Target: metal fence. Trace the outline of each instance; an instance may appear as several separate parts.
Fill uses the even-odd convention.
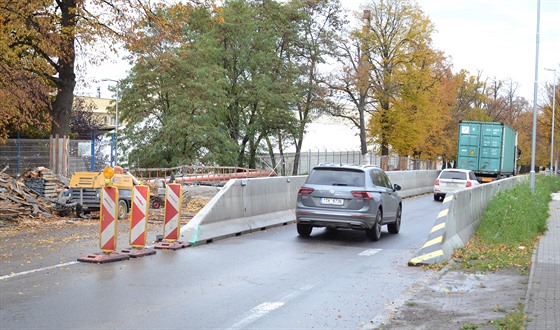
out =
[[[354,164],[360,164],[362,159],[360,151],[346,151],[322,149],[301,152],[296,174],[293,171],[296,153],[274,154],[274,162],[269,155],[261,155],[257,157],[257,170],[273,170],[279,175],[307,175],[313,167],[321,163]],[[5,172],[11,176],[16,177],[28,170],[32,170],[38,167],[49,167],[49,140],[27,139],[8,139],[7,143],[0,146],[0,171],[9,165]],[[94,140],[69,140],[68,153],[68,177],[79,171],[102,171],[105,166],[113,163],[112,154],[112,144],[110,140],[101,142]],[[380,166],[388,170],[429,170],[439,168],[439,163],[434,160],[417,160],[410,157],[400,157],[396,155],[380,157],[369,153],[368,158],[369,164]]]
[[[361,164],[362,155],[360,151],[345,151],[324,149],[322,150],[310,150],[301,153],[295,174],[293,171],[296,153],[274,154],[274,162],[271,156],[267,155],[262,155],[258,157],[258,162],[261,168],[272,168],[280,175],[303,175],[308,174],[313,167],[322,163],[349,164]],[[440,167],[440,163],[436,160],[418,160],[407,156],[403,157],[397,155],[387,156],[377,156],[370,153],[367,156],[368,163],[382,167],[389,171],[398,170],[432,170]]]
[[[8,139],[7,143],[0,146],[0,170],[5,169],[4,172],[13,177],[17,177],[21,174],[39,167],[49,167],[50,160],[49,139]],[[67,148],[69,156],[68,159],[68,178],[75,172],[82,171],[101,171],[106,165],[111,163],[111,141],[74,140],[70,140]]]

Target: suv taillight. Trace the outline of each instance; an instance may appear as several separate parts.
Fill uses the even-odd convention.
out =
[[[466,186],[467,188],[472,186],[472,182],[471,181],[467,181],[466,184]]]
[[[435,186],[439,186],[439,179],[436,179],[434,184]]]
[[[365,191],[352,191],[351,193],[354,197],[368,199],[373,199],[373,198],[369,192]]]
[[[298,194],[299,195],[306,195],[311,194],[314,190],[313,188],[303,187],[299,189]]]

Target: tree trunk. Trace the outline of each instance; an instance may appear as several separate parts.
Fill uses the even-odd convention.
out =
[[[295,143],[295,149],[296,147],[295,153],[293,167],[292,171],[292,175],[298,175],[299,173],[298,174],[299,165],[301,157],[301,149],[303,141],[303,139],[301,138],[297,140],[297,143]]]
[[[57,89],[57,93],[51,109],[52,120],[51,124],[51,138],[63,138],[69,137],[71,116],[74,94],[74,89],[76,84],[75,75],[75,29],[77,24],[76,9],[76,0],[60,1],[61,17],[61,23],[63,34],[61,37],[64,41],[62,42],[63,48],[58,59],[58,77],[54,79]],[[51,145],[51,155],[56,154],[55,146]],[[54,174],[66,174],[66,168]]]
[[[387,115],[389,110],[389,102],[380,102],[382,114],[381,112],[381,118],[380,123],[382,126],[380,141],[381,157],[381,168],[386,171],[388,170],[388,162],[389,150],[388,143],[386,135],[386,128],[388,125]]]
[[[274,152],[274,149],[269,137],[267,136],[265,139],[268,149],[269,155],[271,162],[271,167],[275,172],[276,170],[276,160]]]
[[[369,165],[369,160],[367,148],[366,132],[365,113],[365,96],[361,96],[358,108],[359,115],[360,143],[361,160],[361,165]]]

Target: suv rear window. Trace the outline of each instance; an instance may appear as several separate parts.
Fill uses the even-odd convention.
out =
[[[327,169],[315,168],[309,175],[307,179],[307,183],[312,184],[324,185],[343,186],[364,186],[365,184],[364,179],[365,175],[363,171],[358,170],[344,169]]]
[[[463,180],[467,180],[467,176],[465,172],[455,171],[442,171],[439,178],[442,179],[450,179]]]

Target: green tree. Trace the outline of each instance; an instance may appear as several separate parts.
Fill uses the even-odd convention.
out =
[[[121,84],[123,98],[119,105],[122,110],[122,121],[127,124],[123,130],[126,142],[131,148],[125,153],[131,166],[140,167],[170,167],[186,164],[233,164],[235,157],[235,144],[231,143],[227,135],[228,129],[221,119],[225,102],[225,82],[220,64],[220,47],[214,34],[218,23],[213,15],[212,5],[176,4],[159,10],[139,31],[142,36],[128,46],[137,61],[131,73]]]
[[[291,63],[284,57],[283,48],[287,28],[293,25],[283,26],[282,23],[292,24],[285,17],[285,5],[274,1],[255,1],[233,0],[224,3],[219,33],[220,42],[222,46],[222,63],[225,74],[227,99],[225,119],[229,132],[230,139],[238,145],[237,166],[256,167],[256,155],[266,137],[291,128],[294,118],[290,106],[293,100],[294,81],[297,77]]]
[[[332,116],[343,118],[349,121],[359,130],[360,148],[362,159],[362,164],[367,164],[368,160],[367,115],[372,113],[375,109],[375,105],[373,97],[373,85],[370,81],[370,77],[371,65],[368,61],[368,45],[363,39],[364,35],[369,34],[371,23],[371,10],[366,10],[363,15],[363,24],[362,31],[355,30],[351,33],[341,31],[345,35],[335,39],[337,43],[337,49],[333,51],[332,55],[340,66],[340,69],[334,71],[325,77],[323,81],[331,91],[331,97],[337,105],[328,110]]]
[[[328,86],[323,83],[324,79],[319,72],[321,65],[325,65],[328,55],[333,53],[336,45],[335,40],[339,39],[340,31],[346,22],[341,15],[341,7],[338,0],[297,0],[289,3],[298,14],[299,20],[296,31],[291,32],[294,36],[295,40],[292,45],[285,50],[287,57],[297,65],[299,78],[296,82],[296,96],[293,107],[297,110],[297,118],[292,135],[296,153],[292,170],[293,175],[297,174],[302,146],[307,125],[317,116],[325,113],[334,106],[330,97]]]

